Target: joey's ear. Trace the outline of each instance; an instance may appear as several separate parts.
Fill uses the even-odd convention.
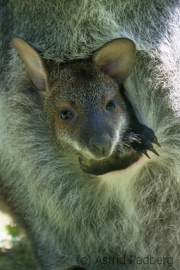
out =
[[[125,38],[120,38],[122,39],[116,39],[109,42],[104,45],[103,47],[99,49],[93,57],[93,62],[95,62],[99,67],[102,71],[111,77],[119,84],[123,83],[130,73],[134,60],[134,58],[136,50],[135,44],[130,40]]]
[[[39,90],[43,90],[47,89],[47,74],[46,70],[44,66],[43,60],[37,51],[30,45],[25,41],[22,39],[18,37],[13,37],[12,42],[13,45],[16,50],[21,57],[30,76],[34,84]]]

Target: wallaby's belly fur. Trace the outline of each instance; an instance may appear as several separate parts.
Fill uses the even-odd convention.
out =
[[[180,50],[180,33],[179,29],[180,19],[180,10],[179,1],[138,1],[134,0],[120,1],[67,1],[34,1],[9,0],[0,10],[2,29],[2,38],[0,86],[0,192],[10,206],[34,243],[36,255],[42,268],[56,270],[79,263],[89,269],[180,269],[180,248],[179,244],[180,232],[180,119],[180,68],[179,64]],[[126,91],[140,122],[153,129],[161,145],[159,158],[152,154],[150,161],[144,156],[125,171],[115,172],[101,176],[96,176],[87,174],[74,165],[68,157],[61,157],[55,153],[50,143],[40,103],[37,94],[29,92],[23,65],[10,45],[10,39],[14,36],[20,36],[36,45],[39,49],[44,51],[44,57],[59,61],[63,61],[87,57],[110,40],[121,37],[126,37],[134,41],[138,50],[132,72],[125,85]]]

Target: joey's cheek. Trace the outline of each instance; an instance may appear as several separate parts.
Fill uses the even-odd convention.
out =
[[[71,144],[71,146],[75,147],[75,144],[79,144],[80,139],[80,135],[78,122],[77,119],[68,119],[64,120],[62,119],[58,116],[56,116],[55,119],[55,125],[56,135],[58,139],[62,144],[62,141]]]
[[[66,122],[65,124],[64,121],[60,120],[59,117],[56,117],[55,120],[55,124],[58,129],[63,131],[64,130],[68,131],[66,132],[71,132],[72,129],[73,131],[74,125],[70,124],[69,124]]]

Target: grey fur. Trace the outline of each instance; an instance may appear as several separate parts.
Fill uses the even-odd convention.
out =
[[[6,32],[2,36],[1,64],[0,107],[0,157],[1,193],[22,222],[34,243],[36,252],[43,269],[57,270],[77,263],[77,258],[84,256],[90,261],[89,269],[180,269],[179,229],[180,219],[179,215],[180,179],[179,165],[180,157],[179,121],[180,111],[180,72],[179,63],[180,49],[179,42],[180,4],[178,0],[170,1],[159,0],[145,1],[138,0],[100,1],[81,1],[10,0],[1,2],[1,29]],[[11,48],[10,41],[13,36],[20,36],[42,51],[44,57],[58,62],[89,57],[97,49],[112,39],[126,37],[134,41],[138,49],[132,74],[125,84],[127,94],[133,105],[140,121],[154,130],[162,146],[159,151],[160,157],[151,154],[151,161],[144,157],[125,171],[107,174],[100,177],[86,174],[71,162],[71,160],[56,153],[50,143],[48,133],[40,103],[36,94],[28,92],[27,74],[21,61],[15,50]],[[148,256],[164,258],[164,264],[143,264],[129,264],[128,255],[143,258]],[[124,257],[127,265],[109,264],[92,264],[99,258],[103,259],[103,256]]]

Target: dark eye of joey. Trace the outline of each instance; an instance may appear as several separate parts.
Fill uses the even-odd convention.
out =
[[[115,102],[116,101],[112,100],[108,102],[106,106],[106,110],[113,110],[116,106]]]
[[[74,115],[70,110],[66,109],[62,110],[59,112],[59,115],[62,120],[66,120],[70,119],[74,117]]]

